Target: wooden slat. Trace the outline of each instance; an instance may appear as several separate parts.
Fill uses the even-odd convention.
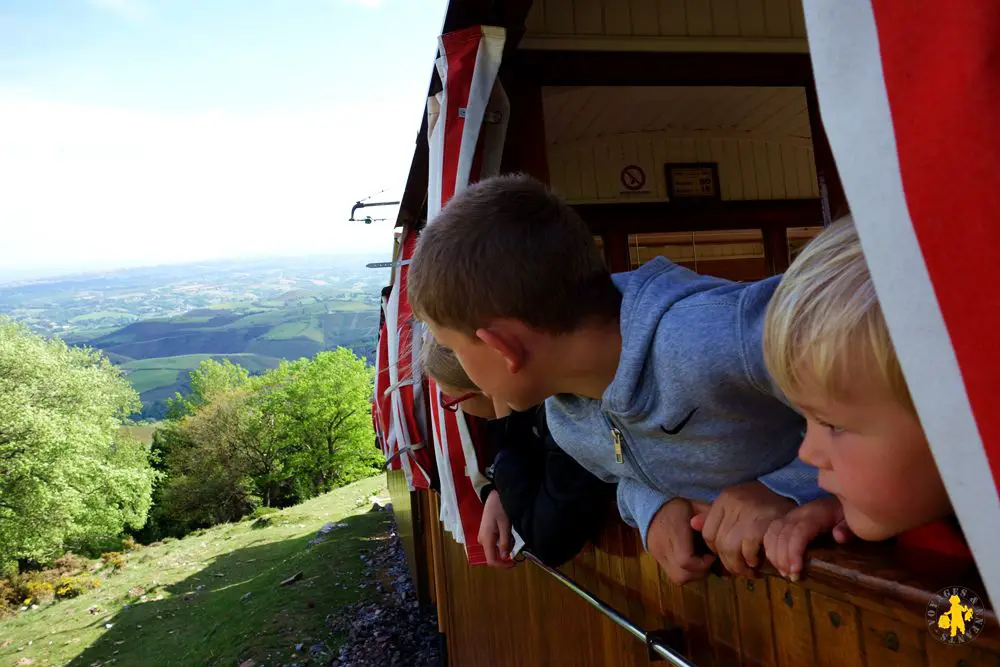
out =
[[[707,0],[686,0],[685,4],[688,34],[694,36],[705,36],[713,34],[712,13],[711,1]]]
[[[766,142],[768,157],[768,162],[771,186],[772,188],[772,197],[776,199],[783,199],[790,198],[794,195],[789,194],[786,188],[785,173],[782,156],[781,144],[773,142]]]
[[[814,664],[814,643],[808,594],[803,588],[776,577],[770,577],[768,581],[769,595],[771,602],[771,616],[774,630],[776,661],[778,667],[809,667]]]
[[[658,6],[659,24],[660,34],[666,36],[682,36],[687,34],[687,26],[685,0],[659,0]]]
[[[686,638],[688,645],[688,656],[699,666],[717,664],[721,667],[728,663],[714,663],[714,654],[708,616],[708,597],[706,580],[701,580],[679,587],[683,601],[684,614],[686,622]]]
[[[573,0],[546,0],[545,11],[545,32],[552,34],[573,34],[575,30]]]
[[[627,35],[631,34],[632,28],[630,7],[628,2],[616,2],[610,1],[605,3],[604,10],[604,22],[606,35]]]
[[[655,35],[659,34],[658,0],[631,0],[631,12],[632,34],[639,35]]]
[[[787,144],[781,144],[781,158],[786,194],[787,198],[795,198],[802,197],[807,195],[801,191],[798,173],[799,166],[798,164],[797,147]]]
[[[545,33],[545,6],[546,0],[533,0],[532,4],[526,19],[526,30],[530,33]]]
[[[761,198],[757,183],[756,166],[753,143],[748,141],[738,142],[739,152],[739,158],[738,165],[740,170],[743,189],[743,199],[751,200]]]
[[[741,653],[738,620],[733,578],[729,577],[722,578],[712,575],[706,580],[707,596],[707,606],[710,635],[718,665],[739,665]]]
[[[861,614],[862,635],[864,652],[871,667],[922,667],[925,663],[925,655],[923,644],[925,638],[918,629],[883,615],[863,610]]]
[[[812,593],[810,597],[815,643],[816,666],[821,667],[859,667],[864,665],[856,607],[820,594]]]
[[[1000,659],[996,654],[987,653],[974,647],[975,642],[963,645],[946,645],[928,636],[925,639],[925,647],[928,667],[999,667]]]
[[[774,37],[787,38],[792,36],[791,15],[789,4],[789,0],[765,0],[765,6],[764,10],[765,18],[765,32],[770,37]]]
[[[601,0],[575,0],[574,5],[574,20],[576,33],[584,35],[589,34],[604,34],[604,12],[603,8],[604,2]]]
[[[715,35],[720,36],[739,36],[740,32],[740,25],[738,0],[712,0],[712,10],[713,30]]]
[[[806,38],[806,30],[802,0],[790,0],[790,9],[792,33],[794,37],[801,38]]]
[[[748,667],[776,667],[776,660],[773,631],[771,621],[770,599],[766,579],[736,579],[734,583],[736,597],[739,627],[739,640],[743,656],[743,664]]]
[[[740,23],[740,31],[742,36],[749,37],[762,37],[766,35],[764,7],[764,0],[738,0],[738,4]]]

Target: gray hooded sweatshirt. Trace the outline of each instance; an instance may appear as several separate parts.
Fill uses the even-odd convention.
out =
[[[622,519],[640,530],[645,545],[650,520],[665,503],[675,497],[711,502],[728,486],[757,479],[777,493],[800,504],[824,495],[817,485],[817,470],[796,458],[805,424],[769,379],[763,359],[762,338],[766,307],[781,277],[753,283],[736,283],[695,273],[660,257],[631,272],[612,276],[623,297],[620,316],[622,350],[615,378],[599,400],[568,394],[555,395],[546,401],[547,424],[556,443],[598,478],[618,484],[617,497]]]

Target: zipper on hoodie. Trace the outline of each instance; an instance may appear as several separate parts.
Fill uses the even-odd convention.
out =
[[[641,480],[648,488],[652,489],[657,488],[652,481],[636,462],[631,452],[627,441],[622,430],[615,421],[609,414],[605,413],[605,417],[608,422],[615,450],[616,462],[623,465],[626,459]]]

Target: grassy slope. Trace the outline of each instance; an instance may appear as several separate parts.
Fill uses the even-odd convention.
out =
[[[351,485],[281,512],[275,526],[255,528],[248,522],[220,526],[162,546],[149,547],[130,554],[126,569],[102,582],[101,589],[71,600],[46,605],[0,623],[0,647],[9,639],[10,647],[0,649],[0,665],[12,665],[22,658],[31,658],[36,666],[68,665],[83,667],[114,660],[116,667],[159,665],[235,665],[252,658],[257,666],[294,663],[295,644],[302,643],[307,647],[322,642],[335,654],[338,639],[328,634],[325,617],[368,595],[370,588],[359,589],[358,579],[363,569],[360,558],[388,520],[387,513],[367,513],[371,494],[387,496],[383,475]],[[344,520],[349,526],[332,532],[330,541],[310,548],[305,545],[326,522]],[[302,578],[292,586],[280,587],[280,582],[301,570]],[[141,604],[137,598],[141,587],[150,600]],[[100,611],[88,613],[95,605]]]

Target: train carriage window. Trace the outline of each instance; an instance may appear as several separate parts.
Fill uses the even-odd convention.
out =
[[[809,227],[802,227],[786,228],[789,252],[789,262],[793,262],[805,246],[818,234],[823,230],[823,226],[813,226]]]
[[[701,232],[676,232],[633,234],[629,236],[630,265],[633,269],[658,256],[663,256],[676,263],[701,273],[738,281],[758,280],[767,277],[763,238],[761,230],[721,230]]]

